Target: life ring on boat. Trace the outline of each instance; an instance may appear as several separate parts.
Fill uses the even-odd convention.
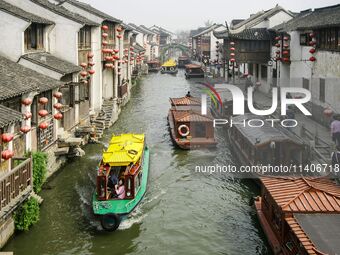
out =
[[[112,232],[116,230],[119,227],[121,220],[120,216],[116,214],[104,214],[103,216],[102,214],[100,221],[101,221],[101,225],[104,230]]]
[[[190,130],[188,126],[183,124],[184,125],[180,125],[178,128],[178,132],[182,137],[186,137],[190,134]],[[184,129],[185,131],[182,130]]]

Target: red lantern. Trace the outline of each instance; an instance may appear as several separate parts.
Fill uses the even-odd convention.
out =
[[[105,38],[109,37],[108,36],[108,34],[106,33],[102,33],[102,37]]]
[[[95,55],[91,52],[90,51],[87,55],[88,58],[93,58],[94,56]]]
[[[289,39],[290,38],[285,36],[283,39],[284,41],[288,41]]]
[[[235,53],[230,53],[230,56],[234,57],[235,55]]]
[[[289,45],[288,44],[284,44],[283,47],[285,48],[289,48]]]
[[[116,30],[118,31],[116,32],[121,32],[123,29],[120,27],[119,26]]]
[[[130,60],[134,60],[134,57],[130,57]]]
[[[39,116],[44,117],[48,115],[48,111],[43,109],[44,110],[41,110],[38,112]]]
[[[276,37],[275,38],[276,42],[277,41],[281,39],[281,38],[282,37],[278,36]]]
[[[88,67],[87,66],[87,63],[81,63],[80,66],[84,68]]]
[[[26,134],[27,133],[32,129],[28,126],[24,126],[20,128],[20,130],[21,132]]]
[[[132,47],[130,47],[130,50],[133,51],[135,49]]]
[[[332,109],[328,107],[328,108],[325,109],[323,113],[324,113],[325,116],[330,117],[332,116],[333,112],[333,110]]]
[[[44,129],[48,128],[48,123],[44,122],[43,122],[39,124],[39,128],[44,130]]]
[[[309,61],[313,62],[317,60],[316,59],[314,56],[311,56],[309,59]]]
[[[235,60],[236,59],[232,58],[231,57],[230,62],[235,62]]]
[[[32,113],[30,112],[25,112],[24,115],[24,119],[27,120],[31,118],[32,117]]]
[[[80,71],[80,75],[83,77],[87,76],[87,72],[86,71],[82,71],[81,73]]]
[[[120,59],[119,56],[115,56],[113,57],[115,60],[119,60]]]
[[[54,108],[58,110],[62,109],[63,105],[61,103],[57,103],[53,105]]]
[[[275,45],[278,49],[281,45],[279,43],[276,43]]]
[[[113,61],[114,57],[110,56],[107,56],[103,59],[106,61]]]
[[[60,92],[56,92],[52,95],[56,98],[59,99],[62,97],[62,93]]]
[[[316,51],[316,49],[314,48],[312,48],[308,51],[312,54],[314,54]]]
[[[32,103],[32,99],[28,98],[26,98],[22,100],[22,104],[26,106],[33,104]]]
[[[3,134],[2,135],[2,142],[7,143],[8,143],[13,140],[14,136],[14,134],[9,133],[5,133]]]
[[[236,44],[234,42],[230,42],[230,45],[233,46]]]
[[[123,38],[122,37],[122,35],[118,34],[117,37],[119,39]]]
[[[289,58],[285,57],[286,58],[282,58],[282,61],[285,62],[289,62]]]
[[[278,50],[277,49],[276,54],[280,54],[280,50]]]
[[[311,46],[313,46],[317,43],[314,41],[310,41],[309,44]]]
[[[102,46],[107,46],[108,44],[108,42],[106,41],[102,41]]]
[[[118,53],[119,51],[119,49],[114,49],[114,53]]]
[[[105,68],[113,68],[115,66],[112,64],[107,63],[106,65],[105,63]]]
[[[93,75],[95,72],[96,71],[92,69],[88,71],[90,75]]]
[[[101,27],[103,31],[106,31],[110,28],[106,25],[104,25]]]
[[[235,49],[236,48],[232,47],[231,46],[230,51],[235,51]]]
[[[88,65],[92,67],[93,66],[96,64],[93,62],[89,62]]]
[[[312,38],[316,37],[315,36],[315,32],[314,34],[313,32],[308,35]]]
[[[102,52],[105,53],[111,53],[112,55],[113,51],[112,49],[102,49]]]
[[[63,118],[63,117],[62,113],[58,112],[59,113],[54,114],[53,118],[54,116],[54,119],[59,120]]]
[[[48,98],[44,97],[40,97],[42,98],[39,98],[39,103],[44,105],[48,103]]]
[[[290,52],[286,50],[281,53],[284,55],[288,55],[289,53]]]
[[[10,150],[4,150],[1,154],[2,158],[5,160],[7,160],[13,157],[14,156],[14,152]]]

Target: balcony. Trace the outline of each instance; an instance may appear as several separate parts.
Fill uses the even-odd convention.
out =
[[[16,158],[16,160],[23,160],[20,164],[11,170],[12,171],[7,172],[0,177],[0,200],[1,198],[0,207],[0,218],[4,218],[9,214],[23,202],[30,194],[33,188],[32,169],[32,159],[30,158],[21,159]]]

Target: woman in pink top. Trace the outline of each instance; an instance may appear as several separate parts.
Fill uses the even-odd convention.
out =
[[[118,185],[115,185],[115,191],[117,195],[118,198],[120,199],[124,199],[125,197],[125,191],[124,180],[122,179],[120,179]]]

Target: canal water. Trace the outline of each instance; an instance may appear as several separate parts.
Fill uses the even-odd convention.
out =
[[[5,246],[4,251],[14,251],[14,255],[63,254],[98,254],[102,255],[145,254],[213,254],[240,255],[271,254],[257,220],[254,208],[248,205],[252,197],[258,195],[259,191],[252,182],[234,179],[224,174],[209,175],[193,171],[196,165],[217,164],[234,164],[224,130],[217,130],[218,148],[214,150],[183,151],[174,147],[169,136],[167,121],[167,115],[169,107],[169,97],[182,97],[189,89],[194,90],[195,83],[184,79],[184,74],[181,70],[176,76],[157,74],[150,74],[132,89],[131,100],[123,109],[119,119],[112,128],[107,131],[100,144],[92,144],[85,146],[86,156],[73,160],[64,167],[45,185],[45,189],[40,194],[44,199],[41,209],[40,221],[27,232],[18,234]],[[115,233],[104,232],[99,223],[92,214],[91,205],[91,197],[95,187],[95,167],[100,159],[102,151],[107,145],[111,135],[127,132],[145,133],[151,152],[150,178],[147,193],[143,201]]]

